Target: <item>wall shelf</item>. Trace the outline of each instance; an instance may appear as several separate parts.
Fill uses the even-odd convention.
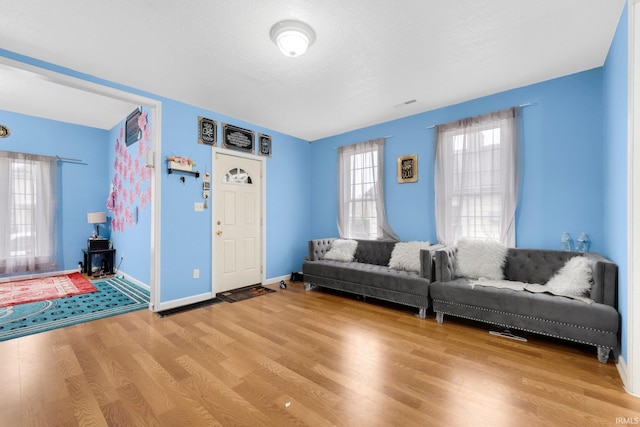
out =
[[[200,176],[199,171],[190,171],[179,169],[174,169],[170,167],[168,169],[168,173],[171,174],[175,172],[177,173],[194,175],[196,179]]]

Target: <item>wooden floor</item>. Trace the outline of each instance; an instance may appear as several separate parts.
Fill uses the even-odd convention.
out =
[[[621,425],[640,418],[640,400],[625,393],[614,362],[598,363],[595,349],[531,336],[528,343],[488,335],[486,326],[445,317],[445,323],[439,326],[432,315],[421,321],[411,311],[318,291],[306,292],[299,282],[277,292],[232,304],[226,302],[162,318],[144,310],[0,343],[0,426],[205,426],[209,425],[278,426],[464,426],[477,425],[508,426]]]

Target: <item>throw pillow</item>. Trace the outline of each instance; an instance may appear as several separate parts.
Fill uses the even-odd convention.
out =
[[[507,247],[496,241],[482,241],[466,239],[462,239],[457,242],[456,267],[455,275],[470,278],[484,278],[496,280],[501,280],[504,278],[503,269],[507,253]]]
[[[389,267],[393,269],[420,272],[420,249],[429,249],[431,245],[428,241],[425,242],[415,241],[409,242],[399,242],[395,244],[389,263]]]
[[[578,299],[583,299],[589,297],[593,281],[591,262],[586,257],[580,256],[575,256],[567,261],[563,267],[548,281],[544,287],[546,291],[552,294],[562,296]]]
[[[348,239],[336,239],[331,242],[329,251],[325,253],[323,259],[341,261],[345,262],[349,262],[353,261],[355,253],[357,246],[357,241]]]

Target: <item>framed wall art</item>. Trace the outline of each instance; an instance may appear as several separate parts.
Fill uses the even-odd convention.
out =
[[[418,181],[418,163],[417,154],[410,154],[412,155],[399,156],[397,160],[397,177],[398,183],[412,183]]]
[[[247,153],[254,153],[254,132],[246,129],[224,123],[222,125],[222,135],[223,133],[222,147]]]
[[[142,136],[142,132],[138,124],[138,120],[142,113],[141,109],[137,108],[131,113],[127,117],[125,124],[125,142],[127,147],[138,141]]]
[[[258,136],[258,154],[263,156],[270,157],[272,152],[271,145],[271,136],[259,133]]]
[[[198,143],[207,145],[216,146],[217,142],[217,122],[213,120],[199,116],[198,119]]]

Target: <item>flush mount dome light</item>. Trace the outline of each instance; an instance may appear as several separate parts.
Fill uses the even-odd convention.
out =
[[[271,29],[270,36],[273,41],[279,48],[284,55],[291,57],[295,57],[303,55],[306,51],[308,47],[312,45],[315,40],[315,32],[310,26],[302,22],[293,20],[286,20],[276,23]]]

